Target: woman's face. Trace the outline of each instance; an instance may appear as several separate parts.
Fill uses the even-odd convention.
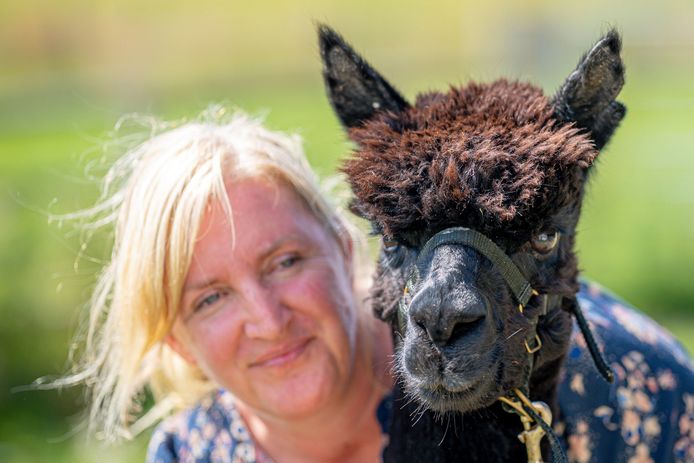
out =
[[[227,185],[232,211],[233,227],[219,204],[214,204],[203,219],[184,287],[181,310],[170,339],[172,346],[188,360],[197,364],[207,376],[230,391],[240,400],[257,411],[288,418],[306,416],[339,397],[349,386],[353,371],[355,338],[357,321],[349,267],[349,254],[288,187],[273,182],[250,179]]]

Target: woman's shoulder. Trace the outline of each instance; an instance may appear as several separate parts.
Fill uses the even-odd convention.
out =
[[[255,451],[251,437],[243,420],[235,407],[231,394],[220,389],[208,395],[195,406],[166,419],[157,426],[149,443],[146,462],[150,463],[195,462],[239,462],[250,463],[255,462]]]

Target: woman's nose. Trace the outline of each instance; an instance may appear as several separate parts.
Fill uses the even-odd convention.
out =
[[[250,338],[267,339],[275,339],[283,335],[291,316],[290,310],[281,303],[279,299],[273,291],[260,285],[254,285],[246,291],[247,317],[244,328],[245,335]]]

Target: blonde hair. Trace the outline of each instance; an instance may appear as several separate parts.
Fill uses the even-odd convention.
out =
[[[362,259],[363,237],[328,200],[303,153],[300,138],[268,130],[260,122],[238,112],[225,119],[220,108],[212,108],[203,121],[186,123],[172,129],[166,124],[156,124],[169,129],[132,148],[112,166],[104,180],[102,198],[94,208],[78,213],[74,217],[88,217],[95,226],[114,226],[114,243],[110,261],[104,268],[91,298],[83,343],[83,353],[72,374],[53,383],[60,386],[85,383],[90,391],[89,429],[102,439],[110,441],[136,434],[173,410],[188,406],[216,387],[200,371],[173,352],[164,341],[176,317],[184,280],[191,260],[200,222],[211,201],[219,200],[229,214],[231,210],[225,190],[225,182],[243,178],[268,178],[289,185],[343,246],[349,241],[356,249],[352,272],[360,283],[366,280],[366,259]],[[151,388],[157,403],[146,415],[137,420],[146,386]]]

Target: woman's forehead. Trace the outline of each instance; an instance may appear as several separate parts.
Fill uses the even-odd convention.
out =
[[[258,221],[262,219],[282,222],[293,217],[311,218],[319,222],[314,213],[308,206],[306,202],[294,188],[283,181],[277,180],[271,177],[264,177],[260,178],[246,178],[226,183],[226,198],[221,199],[228,202],[233,221],[243,220]],[[216,208],[224,211],[223,203],[216,200]]]
[[[202,242],[213,241],[215,246],[221,245],[221,241],[234,245],[261,247],[267,242],[274,242],[287,235],[310,238],[315,236],[316,229],[324,229],[325,227],[293,189],[282,182],[264,178],[249,178],[226,183],[226,197],[212,200],[209,207],[202,220],[197,239],[196,250]],[[227,200],[229,208],[224,207]]]

